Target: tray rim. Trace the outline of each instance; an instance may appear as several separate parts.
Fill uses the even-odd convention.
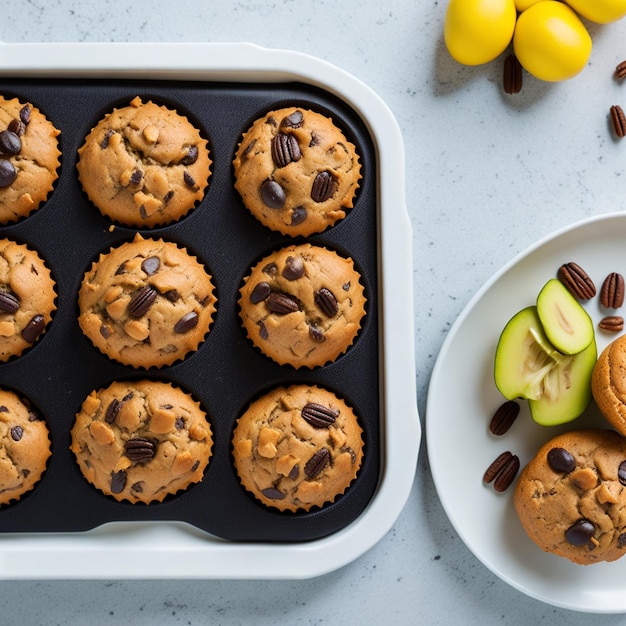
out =
[[[323,539],[298,543],[242,543],[225,541],[179,522],[112,522],[83,533],[8,533],[0,536],[0,579],[134,579],[256,579],[309,578],[331,572],[355,560],[371,548],[390,530],[406,504],[414,481],[422,435],[417,406],[414,342],[412,232],[405,199],[404,141],[394,115],[381,98],[359,79],[322,59],[296,51],[266,48],[250,43],[0,43],[0,76],[86,78],[135,78],[179,81],[278,82],[300,81],[320,88],[345,101],[359,114],[372,136],[379,163],[378,205],[380,297],[382,466],[378,489],[363,513],[347,527]],[[391,306],[398,293],[403,294],[401,306]],[[395,263],[387,262],[392,251]]]

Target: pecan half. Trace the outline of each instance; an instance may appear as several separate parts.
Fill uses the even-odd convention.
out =
[[[509,94],[520,93],[522,86],[522,67],[517,57],[513,54],[509,54],[505,59],[504,63],[503,78],[503,87],[505,92]]]
[[[144,463],[154,457],[155,453],[155,444],[151,441],[145,438],[140,437],[126,441],[124,445],[126,456],[132,461],[140,463]]]
[[[623,317],[619,316],[606,316],[600,321],[598,325],[600,329],[607,331],[614,332],[618,332],[624,329],[624,321]]]
[[[573,262],[569,262],[562,265],[558,271],[558,277],[561,281],[575,297],[581,300],[588,300],[596,295],[596,289],[595,285],[587,273],[577,264]]]
[[[494,413],[489,424],[489,431],[495,435],[500,436],[506,433],[511,427],[515,421],[520,411],[520,405],[516,402],[512,400],[504,402]]]
[[[12,293],[4,290],[0,290],[0,310],[10,313],[14,313],[18,310],[20,306],[20,302],[18,298]]]
[[[624,292],[625,286],[623,277],[620,273],[612,272],[606,278],[601,288],[600,295],[601,305],[606,308],[612,308],[616,309],[622,307],[624,300]]]
[[[322,287],[314,296],[314,300],[318,307],[329,317],[333,317],[337,314],[339,309],[337,301],[333,293],[329,289]]]
[[[305,475],[310,479],[315,478],[323,470],[330,460],[330,451],[326,448],[321,448],[309,459],[304,468]]]
[[[624,60],[617,65],[615,69],[615,77],[621,79],[626,78],[626,60]]]
[[[335,422],[340,413],[338,410],[315,403],[307,403],[303,408],[301,412],[302,417],[311,425],[317,428],[326,428]]]
[[[299,311],[299,302],[293,297],[284,293],[272,292],[266,299],[266,303],[268,307],[272,312],[283,315],[294,312]]]
[[[158,293],[157,290],[149,285],[146,285],[136,292],[133,295],[128,305],[128,310],[130,315],[135,318],[142,317],[149,309],[153,303]]]
[[[272,159],[277,168],[282,168],[292,162],[296,162],[300,160],[301,154],[297,140],[295,136],[291,134],[278,133],[271,141],[271,153]]]
[[[499,492],[505,491],[512,483],[519,470],[520,464],[519,458],[509,451],[505,451],[498,456],[491,464],[486,471],[483,477],[484,483],[489,483],[494,482],[494,489]]]
[[[626,116],[621,106],[617,105],[610,106],[610,116],[615,133],[618,138],[623,138],[626,134]]]

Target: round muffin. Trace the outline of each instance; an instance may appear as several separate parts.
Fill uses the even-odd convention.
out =
[[[211,277],[197,259],[175,244],[161,239],[144,239],[138,232],[133,240],[122,244],[99,257],[85,274],[78,294],[79,314],[78,322],[83,332],[99,350],[112,359],[137,368],[162,367],[183,359],[191,352],[196,351],[209,331],[215,311],[216,299]]]
[[[22,103],[16,98],[10,100],[0,96],[0,224],[7,224],[28,216],[37,209],[48,197],[58,176],[61,154],[58,143],[60,133],[41,111],[28,102]]]
[[[212,431],[205,412],[191,395],[167,382],[141,380],[137,381],[117,381],[105,388],[92,391],[84,401],[71,431],[71,450],[83,475],[96,488],[119,501],[125,500],[134,503],[161,502],[166,496],[175,494],[202,480],[212,453]]]
[[[34,345],[44,333],[52,319],[52,315],[56,308],[56,284],[43,260],[36,252],[25,245],[9,239],[0,239],[0,361],[6,362],[12,357],[19,356],[28,348]]]
[[[622,335],[609,344],[602,352],[594,367],[591,384],[593,397],[600,411],[611,425],[622,435],[626,435],[626,335]]]
[[[359,332],[365,313],[364,289],[352,259],[344,257],[329,249],[309,244],[287,246],[268,255],[252,268],[241,289],[239,303],[241,320],[249,338],[263,353],[281,365],[313,368],[333,361],[352,345]]]
[[[354,410],[332,392],[321,387],[297,384],[287,387],[279,387],[252,402],[237,422],[232,439],[234,464],[242,486],[265,505],[284,511],[310,510],[314,506],[322,507],[344,492],[356,477],[363,460],[362,430]]]
[[[51,455],[51,444],[46,423],[26,399],[22,398],[12,391],[0,389],[0,505],[5,505],[18,500],[26,493],[32,490],[41,479],[47,467],[48,460]]]
[[[88,197],[103,215],[120,224],[140,228],[169,224],[183,217],[203,199],[211,172],[208,143],[186,117],[178,112],[151,102],[144,103],[136,96],[129,105],[110,112],[93,128],[78,151],[79,159],[77,166],[80,181]]]
[[[581,429],[556,436],[543,446],[522,471],[517,482],[514,495],[515,507],[522,525],[529,537],[543,550],[566,558],[575,563],[585,565],[605,561],[614,561],[623,556],[626,550],[626,439],[611,429]]]
[[[353,202],[361,177],[361,167],[355,147],[331,119],[319,113],[295,107],[289,107],[270,112],[253,123],[240,142],[234,161],[235,185],[245,205],[258,220],[270,229],[292,236],[306,236],[324,231],[346,216],[346,210],[353,208]]]

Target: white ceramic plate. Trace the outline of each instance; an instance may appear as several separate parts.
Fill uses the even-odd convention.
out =
[[[560,607],[586,612],[613,613],[626,611],[626,557],[618,562],[578,566],[563,558],[544,553],[529,540],[519,522],[513,506],[512,488],[500,494],[481,480],[485,470],[501,451],[509,450],[518,455],[523,467],[543,443],[561,431],[592,424],[609,427],[593,404],[582,417],[566,426],[547,428],[534,425],[524,402],[520,415],[511,430],[499,438],[488,432],[489,419],[503,400],[493,381],[493,358],[500,332],[510,317],[520,309],[535,302],[538,292],[564,262],[576,262],[587,271],[599,289],[607,274],[614,271],[626,274],[626,214],[613,214],[593,218],[564,229],[541,241],[517,257],[487,282],[468,304],[445,340],[431,378],[426,413],[426,440],[433,478],[444,509],[461,538],[478,559],[503,580],[529,596]],[[607,312],[602,310],[597,296],[584,305],[596,324]],[[598,353],[617,335],[597,331]]]

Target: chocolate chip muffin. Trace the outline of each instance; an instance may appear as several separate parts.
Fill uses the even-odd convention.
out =
[[[355,195],[361,179],[361,167],[356,149],[332,119],[313,111],[292,106],[270,112],[255,121],[243,136],[234,159],[235,186],[245,205],[258,220],[270,229],[292,236],[306,236],[324,231],[346,216],[347,211],[352,208]]]
[[[610,424],[622,435],[626,435],[626,335],[622,335],[609,344],[601,353],[593,370],[591,383],[593,396],[596,403],[601,412]]]
[[[594,429],[581,429],[556,436],[542,447],[522,471],[515,488],[514,503],[521,523],[528,536],[543,550],[566,558],[575,563],[585,565],[605,561],[614,561],[622,557],[626,551],[626,438],[612,430]]]
[[[168,495],[175,494],[202,480],[212,453],[212,431],[205,412],[197,401],[189,394],[167,382],[141,380],[137,381],[117,381],[105,388],[92,391],[84,401],[71,431],[71,450],[83,475],[96,488],[119,501],[125,500],[134,503],[162,502]]]
[[[83,332],[100,351],[112,359],[137,368],[163,367],[185,358],[199,347],[210,329],[216,307],[212,278],[204,266],[184,249],[161,239],[145,239],[137,233],[133,240],[122,244],[99,257],[85,274],[78,294],[79,324]]]
[[[354,410],[342,399],[329,390],[316,386],[299,384],[286,387],[279,387],[252,402],[238,420],[233,435],[233,457],[236,470],[243,487],[266,506],[285,511],[309,510],[332,502],[349,487],[356,477],[363,460],[362,430]]]
[[[281,365],[313,368],[334,361],[352,345],[360,330],[365,311],[364,289],[352,259],[344,257],[329,249],[308,244],[291,245],[269,254],[252,268],[241,289],[239,303],[241,320],[249,338],[263,353]]]
[[[208,184],[211,163],[207,141],[186,117],[177,111],[158,105],[151,101],[144,103],[136,96],[127,107],[117,108],[103,118],[91,131],[79,151],[78,171],[80,181],[88,197],[103,215],[120,224],[140,228],[169,224],[183,217],[203,199]]]
[[[56,307],[56,284],[49,269],[38,253],[27,246],[9,239],[0,239],[0,361],[6,362],[12,357],[19,356],[38,341],[45,332],[49,325]]]
[[[49,196],[57,179],[61,153],[58,138],[60,133],[41,111],[29,102],[23,103],[16,98],[8,99],[0,96],[0,225],[15,222],[33,213]]]
[[[21,397],[12,391],[0,388],[0,505],[5,505],[18,500],[26,493],[31,491],[40,481],[47,467],[48,460],[51,455],[51,444],[47,424],[27,399]]]

